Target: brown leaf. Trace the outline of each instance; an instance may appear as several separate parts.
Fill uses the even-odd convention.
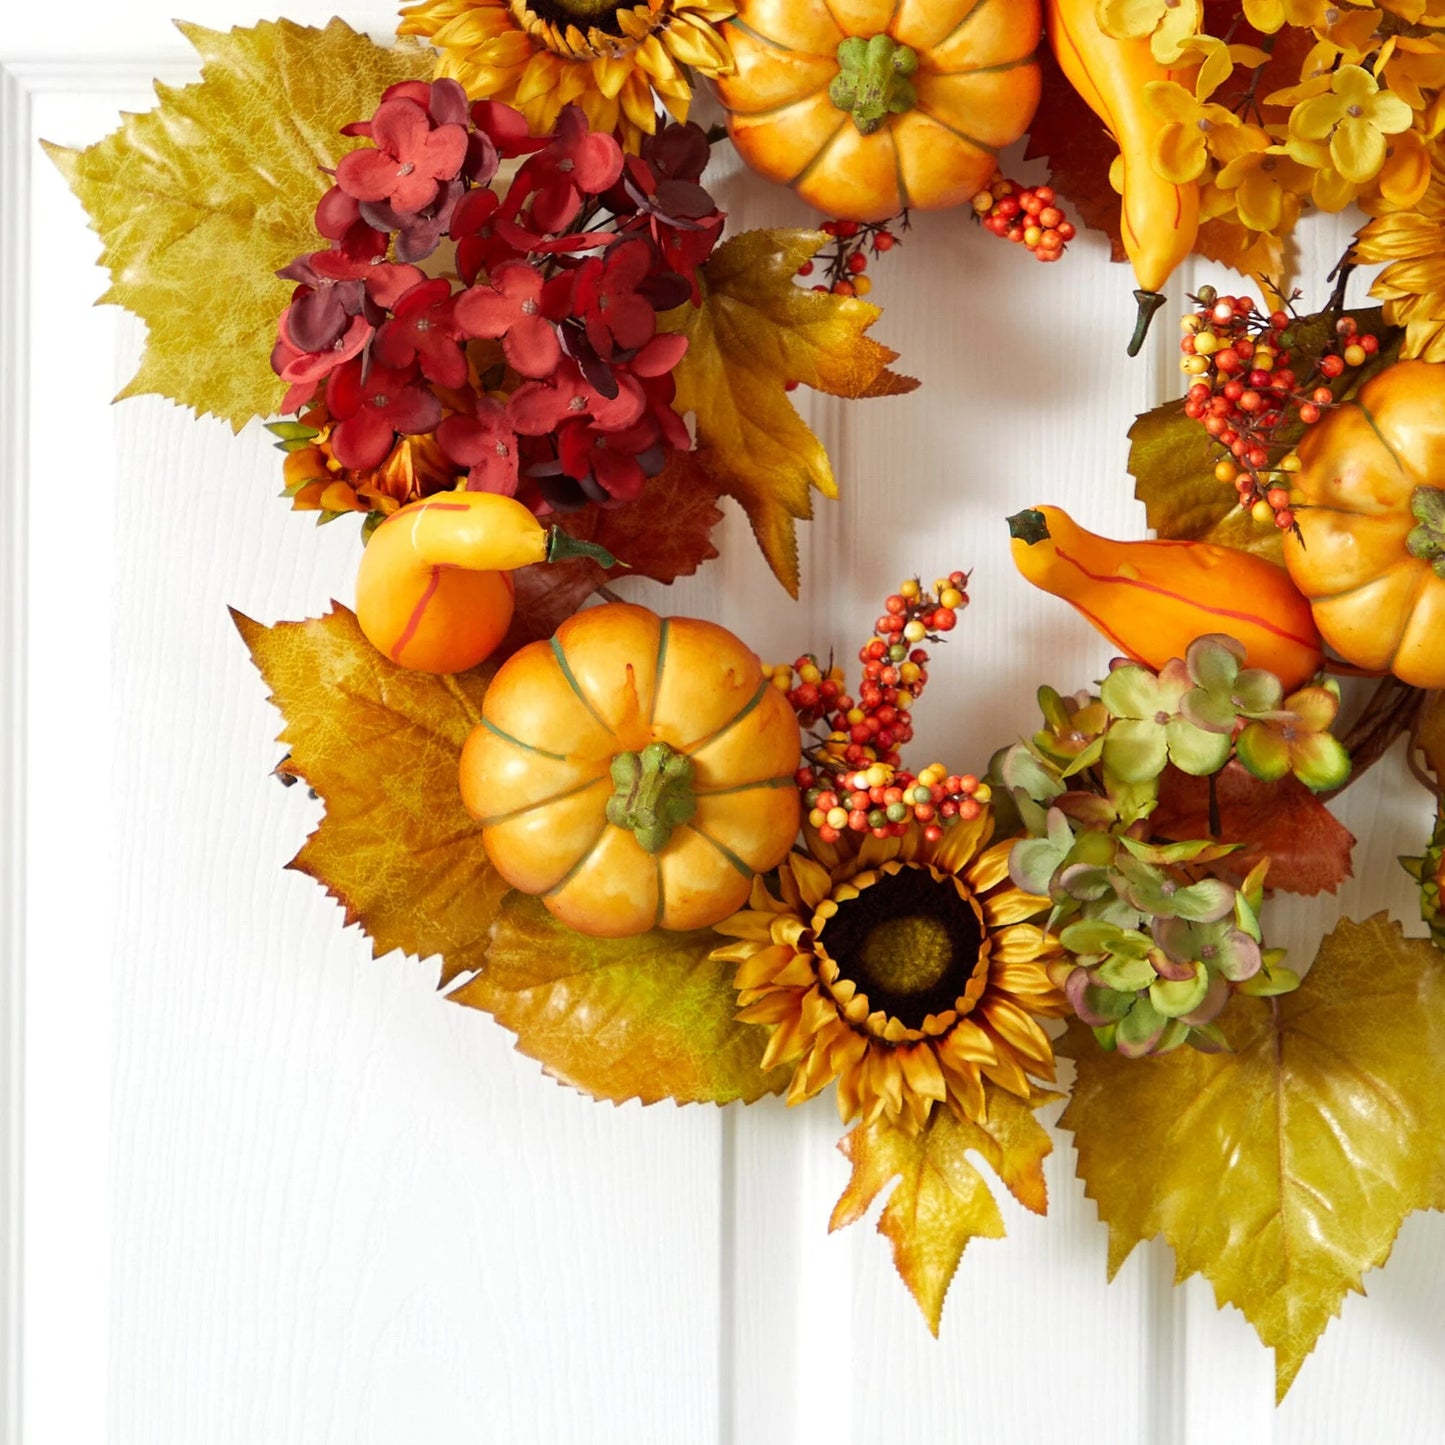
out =
[[[1200,1272],[1212,1281],[1217,1302],[1240,1308],[1275,1355],[1280,1398],[1348,1292],[1360,1290],[1363,1270],[1385,1263],[1403,1218],[1413,1210],[1445,1206],[1445,957],[1427,941],[1404,937],[1383,912],[1362,923],[1346,919],[1326,938],[1300,990],[1271,1000],[1236,998],[1219,1020],[1234,1052],[1209,1056],[1186,1049],[1136,1061],[1099,1050],[1088,1029],[1075,1021],[1056,1049],[1078,1062],[1077,1079],[1062,1124],[1075,1132],[1080,1174],[1109,1229],[1111,1277],[1140,1240],[1162,1235],[1176,1251],[1176,1281]]]
[[[537,899],[514,892],[504,902],[484,971],[448,996],[456,1002],[486,1010],[517,1035],[517,1048],[563,1082],[601,1099],[725,1103],[740,1099],[747,1103],[785,1087],[791,1071],[785,1067],[764,1075],[760,1067],[767,1036],[765,1029],[736,1021],[737,997],[732,981],[735,966],[708,958],[722,940],[711,929],[685,933],[660,930],[620,940],[580,935],[556,920]]]
[[[1043,84],[1041,103],[1029,130],[1025,159],[1047,158],[1051,183],[1083,224],[1108,235],[1114,262],[1127,260],[1120,232],[1121,200],[1108,181],[1110,168],[1120,148],[1106,127],[1074,90],[1046,46],[1039,51]]]
[[[1351,856],[1355,839],[1321,800],[1290,774],[1274,783],[1261,780],[1233,761],[1217,777],[1216,786],[1221,830],[1217,839],[1246,846],[1211,865],[1214,870],[1238,882],[1266,855],[1271,861],[1266,880],[1267,887],[1305,895],[1331,892],[1352,875]],[[1170,767],[1162,778],[1158,805],[1149,822],[1152,835],[1177,840],[1209,838],[1208,778],[1190,776]]]
[[[692,452],[672,452],[662,472],[648,481],[639,500],[608,510],[592,506],[554,518],[572,536],[600,544],[629,566],[607,569],[583,557],[523,568],[514,574],[516,605],[513,624],[493,659],[498,663],[527,642],[549,637],[603,582],[641,575],[667,584],[694,572],[701,563],[718,555],[710,534],[723,515],[717,506],[718,489]]]
[[[159,106],[146,114],[124,116],[117,132],[81,151],[45,146],[89,214],[114,284],[99,300],[124,306],[147,322],[148,339],[140,370],[120,396],[156,393],[228,421],[238,431],[250,418],[274,413],[284,390],[269,364],[278,320],[292,285],[273,274],[300,254],[327,247],[314,228],[313,211],[339,158],[357,143],[338,131],[348,121],[369,118],[387,85],[430,72],[429,53],[411,42],[388,50],[334,18],[320,31],[281,20],[223,33],[181,23],[180,28],[204,60],[201,81],[178,89],[156,83]]]
[[[677,410],[696,414],[698,459],[722,493],[735,497],[745,509],[761,548],[774,573],[793,596],[798,594],[799,576],[795,521],[812,516],[811,489],[836,498],[836,482],[824,447],[795,411],[784,387],[791,381],[847,398],[901,394],[918,383],[886,371],[897,354],[864,334],[882,312],[864,301],[811,291],[797,284],[796,270],[829,240],[821,231],[753,230],[734,236],[717,249],[701,270],[702,303],[669,313],[669,324],[689,337],[689,348],[675,371]]]
[[[838,1145],[853,1166],[852,1178],[833,1211],[829,1229],[836,1230],[860,1219],[890,1180],[899,1179],[880,1217],[877,1230],[891,1240],[896,1268],[921,1309],[932,1333],[937,1336],[945,1297],[967,1244],[974,1238],[1002,1238],[1006,1230],[987,1181],[967,1157],[968,1151],[978,1152],[1020,1202],[1039,1215],[1047,1212],[1047,1192],[1041,1164],[1053,1145],[1032,1111],[1057,1096],[1040,1092],[1029,1105],[1010,1093],[988,1086],[988,1119],[983,1126],[960,1118],[951,1109],[935,1106],[924,1129],[914,1136],[882,1117],[871,1124],[859,1124]]]
[[[348,923],[361,923],[377,957],[395,948],[420,957],[443,955],[442,982],[481,965],[497,908],[507,890],[485,857],[479,828],[462,806],[456,777],[461,746],[480,714],[491,666],[447,678],[394,666],[364,638],[351,612],[339,606],[321,618],[266,627],[233,611],[232,616],[286,723],[279,739],[291,749],[285,769],[313,787],[327,806],[321,823],[290,865],[316,879],[343,905]]]

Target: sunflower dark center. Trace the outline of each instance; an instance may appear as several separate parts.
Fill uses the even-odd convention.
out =
[[[608,34],[621,37],[623,33],[616,16],[620,10],[633,8],[637,0],[526,0],[521,8],[536,19],[564,29],[571,24],[582,29],[596,28]]]
[[[895,874],[884,874],[852,900],[843,901],[818,936],[841,973],[867,995],[871,1010],[883,1010],[911,1029],[921,1027],[927,1016],[954,1007],[978,961],[984,934],[977,913],[950,880],[939,881],[926,868],[906,867]]]

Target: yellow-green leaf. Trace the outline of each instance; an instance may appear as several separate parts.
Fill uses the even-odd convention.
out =
[[[690,347],[675,371],[677,409],[696,415],[699,459],[723,492],[741,502],[771,569],[793,596],[798,594],[799,574],[795,521],[812,517],[811,487],[832,499],[838,492],[826,449],[795,411],[784,387],[792,381],[845,398],[891,395],[915,389],[917,382],[886,370],[897,354],[864,334],[882,312],[861,300],[814,292],[797,284],[796,271],[830,239],[820,231],[756,230],[738,234],[719,247],[701,271],[703,302],[671,313],[668,324],[687,335]]]
[[[764,1074],[760,1066],[767,1035],[759,1026],[736,1022],[737,995],[731,981],[735,966],[708,958],[720,939],[712,930],[685,932],[654,931],[632,938],[604,939],[579,934],[553,918],[536,898],[513,892],[503,904],[484,970],[448,996],[459,1003],[486,1010],[517,1035],[517,1047],[559,1080],[599,1098],[616,1101],[749,1102],[785,1087],[792,1070],[783,1067]]]
[[[1277,528],[1261,528],[1238,505],[1238,495],[1232,484],[1219,482],[1213,468],[1224,452],[1198,421],[1185,416],[1180,402],[1173,400],[1137,417],[1128,434],[1131,444],[1128,466],[1136,480],[1135,495],[1145,505],[1147,522],[1161,538],[1195,540],[1236,547],[1282,563],[1282,545]]]
[[[266,627],[233,611],[234,620],[286,721],[280,739],[291,751],[281,770],[302,779],[320,795],[327,809],[322,821],[290,865],[316,879],[343,905],[348,923],[360,923],[378,956],[395,948],[420,957],[443,955],[443,983],[483,964],[490,930],[506,888],[485,857],[479,828],[462,806],[456,773],[461,747],[479,715],[491,668],[444,678],[396,667],[371,646],[348,610],[339,607],[321,618]]]
[[[1187,1049],[1138,1061],[1100,1050],[1087,1029],[1076,1022],[1055,1048],[1079,1065],[1072,1097],[1061,1123],[1075,1132],[1080,1174],[1110,1231],[1111,1276],[1140,1240],[1161,1235],[1175,1250],[1177,1280],[1199,1272],[1211,1280],[1217,1301],[1238,1306],[1274,1353],[1280,1399],[1348,1291],[1360,1290],[1363,1270],[1385,1263],[1403,1218],[1413,1210],[1445,1206],[1445,957],[1427,941],[1407,938],[1383,912],[1361,923],[1346,919],[1325,939],[1301,989],[1272,1000],[1236,999],[1219,1020],[1234,1052],[1207,1056]]]
[[[980,1154],[1019,1201],[1038,1214],[1047,1211],[1047,1194],[1041,1163],[1053,1145],[1032,1111],[1056,1096],[1039,1092],[1030,1104],[989,1085],[987,1122],[981,1125],[960,1118],[950,1109],[936,1106],[922,1132],[911,1134],[882,1117],[871,1124],[859,1124],[838,1145],[853,1166],[852,1178],[833,1211],[829,1229],[835,1230],[859,1220],[890,1180],[899,1179],[879,1219],[878,1231],[891,1240],[896,1268],[918,1304],[932,1332],[937,1336],[945,1297],[967,1244],[974,1238],[1002,1238],[1006,1230],[988,1182],[967,1156],[969,1150]]]
[[[139,371],[120,396],[158,393],[239,428],[252,418],[274,413],[284,390],[269,366],[277,320],[292,287],[273,273],[302,253],[327,247],[314,229],[314,206],[330,182],[325,172],[359,142],[338,134],[341,125],[370,117],[387,85],[431,72],[430,53],[411,43],[388,50],[333,18],[322,31],[281,20],[222,33],[183,23],[180,27],[204,60],[201,81],[178,89],[157,82],[158,108],[140,115],[125,115],[117,132],[81,151],[46,145],[103,240],[102,260],[113,280],[101,301],[122,305],[147,322],[148,340]]]

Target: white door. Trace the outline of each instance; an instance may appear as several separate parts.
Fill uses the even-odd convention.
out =
[[[1144,1247],[1105,1285],[1105,1236],[1058,1134],[1046,1220],[1004,1202],[1009,1239],[972,1245],[933,1340],[868,1222],[829,1237],[826,1218],[848,1177],[832,1105],[615,1109],[558,1087],[492,1021],[437,996],[435,963],[380,959],[311,880],[285,869],[320,808],[271,780],[279,722],[226,614],[228,604],[267,622],[316,614],[349,591],[357,544],[346,523],[318,531],[280,500],[276,454],[258,425],[236,436],[152,396],[107,406],[139,357],[140,323],[91,301],[105,285],[81,211],[35,141],[86,144],[150,101],[153,75],[180,84],[197,72],[165,0],[11,7],[0,24],[0,110],[5,606],[8,815],[24,822],[5,865],[8,955],[0,1097],[7,1107],[6,1430],[12,1445],[431,1445],[483,1441],[538,1445],[758,1445],[879,1440],[1249,1442],[1427,1445],[1445,1438],[1444,1223],[1408,1219],[1390,1265],[1349,1301],[1276,1411],[1271,1358],[1199,1278],[1176,1290],[1166,1247]],[[947,213],[926,218],[876,270],[877,334],[925,384],[913,397],[858,403],[801,401],[829,448],[845,494],[804,531],[804,600],[791,605],[767,575],[736,512],[721,531],[723,558],[673,590],[633,593],[724,622],[778,661],[812,645],[849,655],[902,577],[972,567],[974,604],[935,666],[917,751],[978,762],[1032,724],[1035,683],[1080,688],[1101,672],[1108,646],[1072,614],[1013,575],[1002,518],[1023,505],[1055,500],[1101,533],[1144,534],[1123,462],[1133,414],[1180,391],[1168,323],[1132,364],[1121,354],[1133,282],[1091,234],[1059,266],[1041,267]],[[1349,795],[1343,815],[1360,839],[1353,883],[1293,911],[1275,931],[1305,958],[1339,913],[1415,915],[1410,884],[1391,859],[1407,847],[1388,798],[1407,787],[1396,758],[1388,785]],[[732,225],[806,224],[810,215],[783,193],[733,173],[718,188]],[[256,18],[227,0],[195,0],[185,17],[222,29]],[[1341,233],[1307,236],[1300,274],[1322,276]],[[346,16],[381,36],[394,14],[372,5]],[[291,18],[320,24],[330,6],[293,0]]]

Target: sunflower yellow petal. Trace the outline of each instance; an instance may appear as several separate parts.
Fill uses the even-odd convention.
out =
[[[901,1066],[904,1077],[915,1094],[924,1098],[941,1102],[947,1099],[947,1090],[942,1069],[931,1045],[925,1043],[909,1048],[900,1048],[895,1056]]]
[[[1013,886],[988,894],[984,902],[984,913],[991,927],[1000,927],[1021,922],[1036,915],[1049,907],[1049,900]]]
[[[950,1068],[947,1073],[950,1101],[962,1117],[981,1122],[986,1116],[986,1098],[978,1066],[965,1065],[958,1068]]]
[[[827,871],[805,854],[795,852],[788,861],[788,867],[797,883],[802,901],[810,910],[815,909],[820,902],[829,897],[832,889],[832,881]]]
[[[677,61],[709,76],[731,73],[733,67],[732,54],[723,36],[709,24],[679,15],[663,34],[663,42],[666,48]]]
[[[740,990],[758,988],[773,981],[783,982],[781,976],[799,956],[791,949],[774,946],[757,951],[751,957],[741,961],[734,978],[734,986]],[[805,975],[801,982],[805,986],[813,980],[811,966],[805,966]],[[711,957],[724,962],[726,949],[713,950]]]
[[[994,845],[980,855],[975,863],[965,873],[965,880],[977,893],[985,893],[1008,877],[1008,861],[1014,840],[1005,840]],[[1040,908],[1048,906],[1048,900],[1039,899]]]
[[[935,845],[928,859],[940,872],[958,874],[965,870],[991,835],[993,826],[992,810],[985,807],[975,819],[959,821],[945,831],[943,838]]]
[[[961,1019],[937,1047],[944,1060],[961,1064],[967,1063],[980,1064],[994,1062],[997,1057],[997,1046],[989,1034],[969,1019]]]
[[[981,1010],[990,1027],[1017,1052],[1034,1061],[1052,1060],[1052,1045],[1047,1036],[1032,1016],[1006,998],[995,996],[982,1005]]]
[[[1026,923],[1019,923],[1001,929],[993,935],[993,950],[991,956],[991,966],[1030,962],[1052,956],[1059,951],[1058,941],[1037,926]]]

